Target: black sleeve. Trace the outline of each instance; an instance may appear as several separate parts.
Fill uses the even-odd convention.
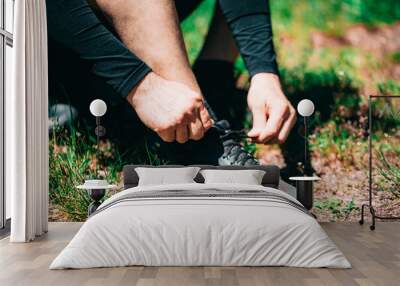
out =
[[[272,27],[270,17],[269,0],[218,0],[221,8],[239,48],[240,53],[243,58],[251,76],[261,72],[268,72],[278,74],[278,70],[273,42]]]
[[[49,37],[74,51],[81,58],[89,62],[91,65],[92,72],[101,78],[116,90],[121,96],[126,97],[135,85],[139,83],[151,69],[138,58],[117,38],[106,28],[96,16],[85,0],[46,0],[47,11],[48,31]]]

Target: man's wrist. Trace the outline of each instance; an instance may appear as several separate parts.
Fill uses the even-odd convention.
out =
[[[264,72],[260,72],[262,73],[258,73],[253,76],[250,81],[250,85],[256,85],[261,84],[263,85],[267,83],[271,85],[278,85],[280,88],[280,79],[278,75],[274,73]]]
[[[150,71],[133,87],[126,98],[131,105],[134,106],[134,98],[138,90],[138,89],[142,89],[142,90],[147,88],[149,84],[149,81],[152,81],[155,76],[154,72]]]

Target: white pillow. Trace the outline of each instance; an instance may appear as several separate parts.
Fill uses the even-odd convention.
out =
[[[242,184],[257,185],[261,185],[263,178],[266,172],[262,170],[221,170],[207,169],[200,172],[205,180],[205,184],[212,183],[227,183]]]
[[[138,167],[134,169],[137,173],[139,178],[138,186],[155,185],[174,184],[195,183],[194,179],[201,168],[197,167],[192,167],[170,168],[154,168]]]

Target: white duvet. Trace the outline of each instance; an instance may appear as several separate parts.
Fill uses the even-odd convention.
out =
[[[207,197],[157,198],[121,201],[112,205],[119,198],[134,192],[180,190],[194,190],[203,191],[209,189],[221,191],[228,190],[246,191],[259,190],[278,195],[299,203],[281,191],[275,189],[251,185],[213,184],[180,184],[174,185],[136,187],[120,192],[104,202],[100,207],[109,206],[87,220],[73,239],[51,264],[50,269],[108,267],[135,265],[156,266],[278,266],[350,268],[350,264],[313,217],[292,206],[278,201],[255,198],[237,198],[233,197],[219,198]]]

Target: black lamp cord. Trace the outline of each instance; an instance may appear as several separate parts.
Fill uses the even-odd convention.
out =
[[[308,165],[308,128],[307,122],[308,124],[308,117],[304,116],[303,118],[304,118],[304,155],[305,156],[304,158],[303,175],[306,176],[310,175],[309,172],[307,164]]]
[[[98,131],[100,124],[100,117],[98,116],[96,116],[96,126],[97,128],[95,130],[97,146],[96,153],[97,162],[96,163],[96,178],[97,178],[99,171],[99,166],[100,144],[100,138],[99,129]]]

